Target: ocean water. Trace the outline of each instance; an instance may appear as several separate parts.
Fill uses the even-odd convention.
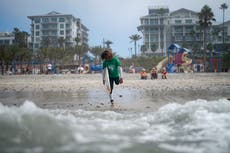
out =
[[[32,101],[26,101],[20,106],[6,106],[0,103],[0,153],[151,153],[230,153],[230,101],[223,99],[209,101],[200,99],[193,101],[189,101],[182,104],[174,103],[166,104],[156,111],[152,112],[118,111],[109,110],[101,111],[95,111],[60,109],[43,109],[39,107]]]

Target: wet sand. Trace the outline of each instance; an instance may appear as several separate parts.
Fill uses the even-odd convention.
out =
[[[165,80],[160,79],[160,73],[157,80],[151,80],[150,77],[146,80],[140,80],[139,74],[128,74],[124,73],[124,84],[115,87],[114,92],[115,107],[113,109],[110,105],[108,96],[103,85],[102,86],[101,74],[79,74],[51,75],[27,75],[5,76],[0,76],[0,102],[6,105],[20,105],[27,100],[34,102],[39,107],[51,109],[75,109],[96,110],[101,111],[106,110],[129,111],[154,111],[165,104],[174,102],[179,103],[183,103],[194,100],[199,99],[214,100],[224,98],[230,98],[230,73],[213,73],[175,74],[169,74],[169,79]]]

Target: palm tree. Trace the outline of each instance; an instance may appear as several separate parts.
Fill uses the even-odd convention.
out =
[[[51,37],[47,36],[43,36],[45,37],[42,37],[41,44],[41,48],[46,48],[50,47],[51,43]]]
[[[135,57],[137,56],[136,49],[136,42],[141,39],[143,38],[139,35],[137,34],[135,34],[131,36],[128,37],[131,39],[131,42],[134,42]]]
[[[224,23],[225,11],[228,7],[229,6],[225,3],[223,3],[222,5],[221,3],[220,9],[224,10],[223,11],[223,35],[222,33],[223,41],[223,45],[224,45]],[[224,46],[223,46],[223,47],[224,47]]]
[[[207,31],[212,24],[212,21],[215,21],[214,15],[211,8],[209,6],[205,5],[201,10],[202,11],[198,13],[199,17],[199,23],[201,28],[203,29],[204,37],[203,42],[204,52],[203,56],[204,62],[204,65],[206,61],[206,57],[207,43]]]
[[[15,44],[20,47],[22,48],[26,48],[27,46],[27,40],[29,36],[29,34],[28,33],[24,31],[20,31],[18,28],[14,28],[13,32],[12,33],[14,34],[15,38]]]
[[[76,50],[78,53],[79,60],[78,58],[79,62],[79,67],[81,64],[81,60],[80,62],[81,58],[81,51],[82,49],[80,45],[79,47],[79,44],[81,40],[79,37],[77,37],[75,38],[76,46]]]
[[[114,43],[113,42],[109,40],[108,40],[103,43],[105,43],[107,48],[110,49],[110,45]]]
[[[57,41],[58,41],[58,43],[59,47],[64,49],[65,51],[65,44],[66,40],[62,37],[59,37]]]

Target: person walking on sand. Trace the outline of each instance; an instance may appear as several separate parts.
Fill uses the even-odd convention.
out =
[[[111,51],[107,49],[101,53],[101,58],[103,61],[103,67],[102,74],[103,84],[105,84],[105,68],[108,68],[109,77],[111,90],[110,93],[109,98],[110,96],[110,101],[113,106],[114,102],[114,99],[113,101],[112,95],[114,84],[118,85],[123,83],[122,70],[121,63],[117,57],[115,56],[113,56],[112,51]]]

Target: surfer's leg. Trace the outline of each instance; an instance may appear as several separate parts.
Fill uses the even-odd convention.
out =
[[[121,78],[118,77],[114,78],[114,81],[116,85],[119,85],[120,81],[120,79]]]
[[[113,105],[113,101],[114,101],[112,97],[113,86],[114,84],[114,79],[112,78],[110,78],[110,86],[111,90],[110,95],[109,94],[111,104]]]

